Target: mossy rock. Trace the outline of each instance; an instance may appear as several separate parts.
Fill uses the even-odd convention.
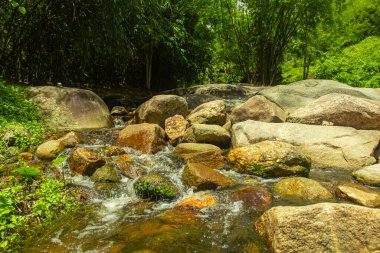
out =
[[[91,175],[91,179],[97,182],[118,182],[121,180],[121,176],[118,173],[112,166],[107,164],[107,165],[104,166],[96,170],[92,176]]]
[[[178,194],[177,188],[171,183],[169,179],[163,176],[155,174],[147,174],[149,175],[144,175],[139,178],[134,184],[134,188],[136,192],[141,198],[145,198],[153,200],[157,200],[161,199],[168,200],[174,199]]]

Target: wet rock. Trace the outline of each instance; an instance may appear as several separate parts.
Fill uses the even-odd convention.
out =
[[[47,160],[56,158],[65,148],[65,147],[61,141],[57,140],[51,140],[42,144],[37,148],[36,153],[37,158],[43,160]]]
[[[369,185],[378,186],[380,186],[380,164],[374,164],[374,165],[362,168],[352,173],[353,177],[359,181]]]
[[[83,143],[83,138],[79,133],[71,131],[72,132],[70,132],[66,134],[58,140],[66,147],[71,147],[71,148],[76,146],[77,145],[81,143]]]
[[[213,151],[208,151],[204,152],[192,153],[186,154],[182,154],[181,157],[184,161],[184,163],[195,163],[202,164],[213,169],[215,169],[220,170],[225,168],[225,162],[224,157],[219,153],[221,152]]]
[[[243,104],[237,107],[232,111],[231,116],[232,123],[236,123],[248,120],[252,120],[268,122],[282,122],[286,121],[287,116],[287,112],[286,112],[280,107],[263,96],[258,95],[251,98]]]
[[[142,175],[136,182],[135,182],[133,186],[136,192],[136,194],[143,198],[146,198],[154,200],[165,199],[169,200],[173,199],[178,195],[178,191],[176,187],[171,183],[169,179],[163,176],[155,174]]]
[[[206,143],[215,145],[222,148],[225,148],[231,145],[230,144],[231,138],[229,132],[222,127],[217,125],[195,124],[187,129],[183,141],[189,143]]]
[[[101,98],[91,91],[87,90],[72,88],[62,88],[51,86],[40,86],[38,87],[32,87],[28,89],[28,97],[37,105],[42,117],[46,120],[46,125],[49,129],[60,130],[75,130],[96,129],[113,127],[113,125],[108,108]]]
[[[324,121],[329,122],[333,125],[352,127],[358,129],[369,129],[380,130],[380,102],[348,95],[333,93],[321,97],[315,100],[306,106],[295,111],[289,117],[288,122],[318,125],[322,125]]]
[[[248,120],[244,122],[238,123],[233,126],[232,135],[232,139],[233,147],[241,147],[256,143],[265,140],[275,140],[289,143],[295,145],[299,151],[310,157],[313,162],[313,167],[318,168],[346,169],[358,169],[375,163],[374,151],[378,147],[380,136],[380,131],[370,130],[357,130],[353,128],[334,126],[320,126],[291,123],[268,123]]]
[[[111,111],[111,115],[116,116],[121,116],[128,115],[128,112],[124,106],[114,106]]]
[[[318,182],[314,180],[306,178],[300,177],[294,177],[292,178],[285,178],[281,180],[275,184],[274,189],[275,193],[284,199],[302,202],[317,202],[330,201],[334,200],[334,196],[324,187]]]
[[[310,170],[311,164],[310,158],[297,151],[293,145],[287,143],[276,141],[266,141],[243,147],[232,149],[229,153],[227,158],[230,168],[235,171],[241,173],[255,175],[263,177],[275,177],[297,175],[307,176]]]
[[[72,154],[69,159],[69,164],[72,171],[76,174],[90,176],[94,173],[96,169],[101,167],[106,164],[106,162],[104,158],[93,152],[84,148],[76,148]]]
[[[216,205],[218,202],[217,198],[211,194],[209,193],[201,192],[193,195],[187,198],[186,198],[176,205],[176,208],[181,208],[198,209],[207,208]]]
[[[245,209],[252,211],[263,211],[267,210],[270,206],[272,202],[272,196],[266,188],[259,186],[240,186],[235,189],[229,193],[227,199],[229,203],[237,202],[238,201],[242,201]]]
[[[164,148],[166,144],[165,137],[165,132],[158,124],[152,124],[144,123],[142,124],[130,125],[125,128],[120,132],[118,137],[116,141],[122,145],[141,151],[143,153],[155,153],[159,151]]]
[[[123,148],[116,146],[110,146],[106,147],[106,148],[104,152],[105,155],[109,157],[122,155],[125,154],[126,154],[126,152]]]
[[[162,127],[165,127],[165,120],[168,118],[178,114],[186,117],[188,108],[187,103],[185,99],[181,97],[173,95],[157,95],[141,105],[137,108],[134,120],[134,123],[150,123],[157,124]]]
[[[182,143],[178,145],[177,145],[174,152],[180,156],[187,154],[194,153],[205,152],[210,151],[214,151],[221,154],[222,152],[222,150],[218,147],[214,145],[210,144],[198,143]]]
[[[181,115],[176,115],[174,116],[166,119],[165,122],[165,131],[171,145],[176,145],[183,137],[188,126],[188,121]]]
[[[226,122],[226,105],[224,101],[222,100],[217,100],[209,102],[200,105],[193,110],[187,117],[187,119],[190,123],[191,125],[196,124],[203,124],[218,125],[223,126]]]
[[[369,207],[376,207],[380,206],[380,192],[375,190],[372,190],[364,186],[358,184],[352,183],[344,183],[346,184],[339,185],[336,190],[336,195],[342,198],[348,199],[353,201],[356,203]]]
[[[195,187],[196,190],[213,190],[219,188],[224,188],[233,185],[235,182],[231,179],[216,171],[202,164],[192,163],[188,163],[186,166],[182,176],[184,184],[190,187]]]
[[[20,159],[27,160],[32,160],[33,158],[33,154],[29,152],[23,152],[18,155],[18,156]]]
[[[134,179],[140,176],[145,173],[144,172],[143,169],[139,169],[135,167],[133,162],[131,158],[130,158],[128,154],[125,154],[118,157],[114,160],[115,164],[119,170],[121,174],[129,178]]]
[[[330,203],[320,203],[313,205],[296,207],[284,206],[275,207],[265,212],[256,223],[256,228],[259,233],[267,242],[270,252],[303,252],[307,253],[322,252],[376,252],[380,244],[379,229],[380,209],[368,208],[354,205]]]
[[[110,165],[106,165],[99,168],[95,171],[91,177],[91,179],[97,182],[119,182],[121,179],[121,177],[114,168]]]

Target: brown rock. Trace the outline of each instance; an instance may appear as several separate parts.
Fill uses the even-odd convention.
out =
[[[183,180],[186,185],[190,187],[194,187],[198,190],[207,190],[211,189],[224,188],[233,185],[235,182],[231,179],[216,171],[202,164],[188,163],[185,168],[183,175]]]
[[[241,186],[232,191],[228,196],[228,202],[232,203],[233,202],[242,201],[245,208],[251,211],[263,211],[267,210],[270,206],[272,202],[272,196],[266,188],[259,186]]]
[[[129,178],[134,179],[144,174],[144,171],[141,169],[136,169],[131,158],[130,158],[128,154],[125,154],[118,157],[114,160],[115,164],[119,170],[121,174]]]
[[[83,143],[83,137],[78,133],[73,131],[68,133],[61,138],[59,139],[65,147],[74,147],[78,144]]]
[[[248,120],[252,120],[268,122],[275,122],[277,123],[285,121],[287,117],[287,113],[280,107],[276,104],[269,100],[264,96],[256,95],[248,100],[243,104],[234,109],[231,114],[232,123],[236,123]]]
[[[221,152],[213,151],[208,151],[204,152],[194,153],[180,155],[180,156],[184,161],[184,163],[195,163],[202,164],[210,168],[220,170],[225,168],[225,162],[224,157],[219,153]]]
[[[207,208],[216,205],[218,202],[216,198],[216,197],[209,193],[206,193],[202,192],[198,194],[195,194],[183,200],[175,206],[178,208],[183,208],[198,209]]]
[[[200,152],[213,151],[217,152],[221,154],[222,152],[222,150],[218,147],[214,145],[210,144],[198,143],[182,143],[178,145],[177,145],[174,152],[181,156],[183,154],[197,153]]]
[[[174,116],[166,119],[165,122],[165,131],[169,139],[170,144],[174,145],[178,143],[183,137],[188,126],[188,121],[181,115],[176,115]]]
[[[43,160],[47,160],[56,158],[65,148],[61,141],[57,140],[51,140],[42,144],[37,148],[36,153],[37,158]]]
[[[214,101],[208,102],[200,105],[193,110],[188,116],[187,119],[192,125],[195,124],[205,124],[218,125],[223,126],[226,122],[226,105],[224,101],[222,100],[216,100]]]
[[[344,183],[346,184],[339,185],[336,190],[336,195],[342,198],[348,199],[353,201],[356,203],[369,207],[376,207],[380,206],[380,192],[375,190],[372,190],[364,186],[358,184],[352,183]]]
[[[104,154],[109,157],[122,155],[126,153],[126,152],[123,148],[116,146],[109,146],[105,149]]]
[[[22,152],[24,153],[20,153],[19,156],[20,159],[28,160],[32,160],[33,158],[33,154],[29,152]]]
[[[69,159],[69,164],[71,169],[75,174],[79,174],[83,175],[90,176],[94,173],[96,169],[102,167],[106,163],[105,159],[93,152],[84,148],[77,148],[72,154],[70,158]]]
[[[217,125],[195,124],[186,130],[183,142],[194,143],[206,143],[215,145],[222,148],[225,148],[229,146],[231,141],[230,133],[222,127]]]
[[[164,148],[166,144],[165,139],[165,132],[159,125],[155,124],[142,123],[144,124],[130,125],[128,126],[120,132],[118,137],[117,142],[123,145],[140,151],[143,153],[155,153],[159,151]]]

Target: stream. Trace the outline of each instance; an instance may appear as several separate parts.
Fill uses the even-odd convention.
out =
[[[27,241],[22,252],[34,253],[41,252],[80,252],[93,253],[108,252],[112,253],[121,252],[226,252],[269,252],[256,232],[254,226],[256,220],[263,213],[246,209],[241,201],[231,203],[225,200],[227,193],[234,190],[209,191],[219,200],[216,205],[198,210],[185,210],[173,208],[182,200],[193,194],[193,190],[184,186],[181,179],[184,165],[174,152],[174,148],[169,145],[164,150],[152,155],[140,155],[132,149],[124,148],[136,165],[143,168],[149,173],[153,172],[169,177],[179,190],[180,196],[173,201],[157,201],[153,202],[139,199],[133,188],[134,181],[125,177],[118,183],[94,183],[89,177],[79,176],[71,176],[67,163],[61,164],[61,169],[65,170],[66,180],[72,185],[83,188],[95,193],[88,203],[77,210],[62,217],[44,231]],[[258,185],[263,186],[271,192],[273,196],[271,207],[281,205],[304,205],[309,203],[299,203],[282,200],[273,193],[273,185],[280,179],[265,179],[253,176],[240,174],[230,171],[222,171],[222,173],[232,178],[240,185]],[[115,144],[115,133],[122,128],[92,131],[84,133],[85,143],[92,143],[80,146],[101,154],[107,146]],[[351,171],[321,170],[312,169],[309,177],[319,182],[332,192],[338,182],[351,182]],[[66,149],[63,154],[70,155],[74,149]]]

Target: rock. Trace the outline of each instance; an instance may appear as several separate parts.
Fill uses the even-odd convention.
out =
[[[121,155],[126,154],[126,152],[123,148],[116,146],[110,146],[106,147],[106,148],[104,152],[105,155],[110,157],[114,156],[118,156]]]
[[[132,160],[127,153],[118,157],[114,160],[114,162],[117,167],[122,175],[132,179],[134,179],[144,174],[144,171],[141,169],[137,169],[134,165]]]
[[[344,183],[346,184],[339,185],[336,190],[336,195],[339,197],[351,200],[355,202],[356,203],[369,207],[376,207],[380,206],[380,192],[373,190],[361,185],[353,183]]]
[[[206,143],[215,145],[224,148],[228,147],[230,144],[230,134],[222,127],[217,125],[195,124],[186,130],[183,142],[194,143]]]
[[[121,179],[121,177],[114,168],[110,165],[106,165],[99,168],[95,171],[91,177],[91,179],[97,182],[119,182]]]
[[[18,155],[19,159],[28,160],[32,160],[33,158],[33,154],[29,152],[23,152]]]
[[[191,187],[195,187],[195,189],[199,191],[202,190],[213,190],[219,188],[224,188],[233,185],[235,182],[231,179],[216,171],[204,165],[200,164],[192,163],[188,163],[185,167],[183,174],[183,181],[187,186]]]
[[[42,117],[45,119],[46,125],[49,129],[58,130],[75,130],[96,129],[113,127],[113,125],[108,108],[101,98],[91,91],[87,90],[72,88],[62,88],[50,86],[40,86],[38,87],[32,87],[28,89],[28,96],[38,107]]]
[[[306,178],[300,177],[295,177],[291,178],[285,178],[281,180],[275,184],[274,189],[275,193],[284,199],[296,201],[301,202],[317,202],[330,201],[334,200],[334,196],[324,187],[318,182],[314,180]]]
[[[374,165],[363,168],[356,171],[352,173],[353,177],[359,181],[369,185],[376,186],[380,186],[380,164],[374,164]]]
[[[155,174],[142,175],[136,182],[135,182],[133,186],[136,192],[136,194],[143,198],[148,198],[153,200],[166,199],[170,200],[174,198],[178,195],[178,191],[175,186],[171,183],[169,179],[163,176]]]
[[[169,143],[172,145],[176,145],[183,137],[188,126],[188,121],[181,115],[176,115],[174,116],[166,119],[165,122],[165,132],[169,139]]]
[[[357,130],[352,128],[335,126],[321,126],[307,125],[292,123],[268,123],[248,120],[250,121],[238,123],[233,126],[232,133],[232,141],[233,147],[241,147],[256,143],[265,140],[275,140],[289,143],[295,145],[299,151],[312,158],[314,168],[348,169],[358,169],[364,166],[373,164],[377,161],[374,156],[374,152],[379,144],[380,135],[380,131],[370,130]]]
[[[209,102],[200,105],[193,110],[187,117],[187,119],[190,123],[191,125],[196,124],[203,124],[218,125],[223,126],[226,122],[226,106],[224,101],[222,100],[217,100]]]
[[[122,145],[141,151],[143,153],[155,153],[159,151],[164,148],[166,144],[165,137],[165,132],[158,124],[152,124],[144,123],[142,124],[130,125],[125,128],[120,132],[118,137],[116,141]]]
[[[265,212],[256,223],[256,228],[259,234],[266,240],[270,252],[304,253],[325,252],[374,252],[378,251],[380,243],[379,230],[380,232],[380,209],[376,209],[347,204],[325,203],[320,203],[313,205],[296,207],[284,206],[275,207]]]
[[[284,85],[279,85],[274,87],[263,89],[259,93],[278,105],[286,111],[292,113],[296,110],[305,106],[314,100],[325,95],[333,93],[347,94],[348,95],[380,101],[380,94],[375,89],[361,88],[355,88],[339,82],[330,80],[303,80],[295,83]]]
[[[111,111],[111,115],[116,116],[121,116],[128,115],[128,112],[124,106],[114,106]]]
[[[272,202],[272,196],[266,188],[259,186],[241,186],[232,191],[228,196],[228,202],[231,203],[239,201],[242,201],[244,208],[250,211],[263,211],[267,210],[270,206]]]
[[[287,143],[276,141],[264,141],[259,143],[246,146],[245,147],[235,148],[230,151],[227,158],[230,168],[235,171],[241,173],[265,177],[276,177],[298,175],[306,176],[309,174],[311,166],[311,162],[310,158],[301,153],[292,145]]]
[[[200,152],[196,153],[182,154],[181,157],[184,161],[184,163],[195,163],[202,164],[213,169],[221,170],[225,168],[225,163],[224,158],[220,153],[220,152],[215,151],[211,150],[213,151]]]
[[[72,132],[70,132],[66,134],[58,140],[66,147],[74,147],[78,144],[83,143],[83,138],[79,133],[71,131]]]
[[[5,129],[1,129],[0,136],[2,141],[9,147],[15,146],[16,145],[16,141],[19,137],[30,138],[30,134],[26,128],[22,126],[16,125],[11,125]]]
[[[57,140],[51,140],[42,144],[37,148],[36,153],[37,158],[43,160],[47,160],[56,158],[65,148],[65,147],[61,141]]]
[[[322,125],[324,121],[329,122],[334,125],[352,127],[358,129],[369,129],[380,130],[380,102],[348,95],[333,93],[321,97],[315,100],[306,106],[297,110],[290,115],[287,122],[289,122],[318,125]]]
[[[237,107],[232,111],[231,116],[232,123],[236,123],[248,120],[252,120],[268,122],[282,122],[286,121],[287,113],[280,107],[263,96],[258,95],[251,98],[243,104]]]
[[[76,148],[72,154],[69,159],[69,164],[72,171],[76,174],[90,176],[94,173],[96,169],[101,167],[106,164],[106,163],[105,159],[93,152],[84,148]]]
[[[162,127],[165,127],[165,120],[168,118],[178,114],[186,117],[188,109],[187,103],[185,99],[181,97],[173,95],[157,95],[141,105],[137,110],[135,116],[134,123],[150,123],[157,124]]]
[[[177,145],[174,152],[180,156],[186,154],[204,152],[211,151],[215,151],[221,154],[222,152],[222,150],[218,147],[214,145],[210,144],[198,143],[182,143],[178,145]]]
[[[186,198],[179,203],[174,207],[179,208],[199,209],[208,208],[217,204],[218,202],[216,197],[209,193],[201,192]]]

